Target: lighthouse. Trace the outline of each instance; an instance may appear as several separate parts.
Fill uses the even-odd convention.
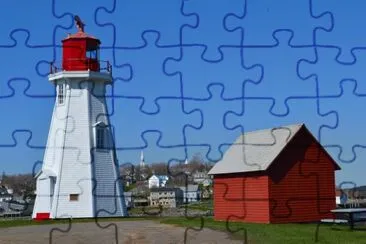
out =
[[[84,32],[84,25],[79,17],[75,16],[76,25],[78,29],[77,33],[68,35],[62,42],[62,61],[59,66],[55,63],[51,63],[49,81],[56,87],[56,97],[42,167],[36,176],[36,197],[32,219],[79,218],[108,217],[120,217],[127,216],[127,212],[121,178],[120,178],[118,161],[116,157],[113,134],[111,129],[105,97],[106,84],[113,84],[111,65],[107,62],[100,61],[100,40]]]

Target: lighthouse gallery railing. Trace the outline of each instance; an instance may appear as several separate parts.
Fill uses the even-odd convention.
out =
[[[89,70],[99,72],[105,72],[111,74],[112,74],[112,66],[109,62],[109,61],[96,60],[92,59],[68,59],[61,62],[50,62],[50,74],[54,74],[58,72],[65,71],[78,71]]]

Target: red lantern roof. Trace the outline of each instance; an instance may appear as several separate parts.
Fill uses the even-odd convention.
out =
[[[70,39],[91,39],[96,40],[99,44],[101,43],[99,39],[95,38],[95,37],[88,34],[84,32],[78,31],[80,32],[78,32],[74,34],[70,34],[64,39],[61,41],[63,42]]]

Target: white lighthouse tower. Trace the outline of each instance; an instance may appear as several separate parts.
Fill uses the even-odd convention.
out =
[[[105,98],[105,87],[112,82],[111,67],[108,62],[104,63],[99,60],[99,49],[100,41],[84,32],[84,25],[76,15],[75,20],[78,28],[78,32],[69,36],[63,40],[63,51],[62,64],[58,67],[52,63],[49,79],[56,87],[57,94],[52,116],[42,169],[36,176],[37,181],[36,198],[32,219],[65,218],[112,217],[127,216],[124,194],[119,173],[119,167],[115,151],[113,133],[112,135]]]

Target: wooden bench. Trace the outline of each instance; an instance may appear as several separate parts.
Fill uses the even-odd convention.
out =
[[[345,219],[348,219],[347,223],[349,223],[351,229],[355,228],[354,227],[354,224],[358,222],[365,222],[366,218],[366,208],[347,208],[345,209],[337,209],[331,210],[332,213],[337,214],[347,215],[349,217]]]
[[[345,219],[321,219],[321,222],[324,223],[330,223],[341,224],[345,224],[349,223],[349,221]]]

